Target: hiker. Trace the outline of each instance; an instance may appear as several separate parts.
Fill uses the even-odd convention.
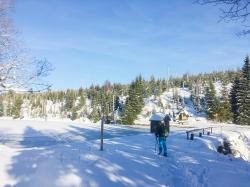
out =
[[[161,154],[163,150],[163,156],[167,156],[166,138],[168,135],[168,133],[165,125],[162,121],[156,128],[156,132],[155,133],[159,146],[159,153],[157,154]]]

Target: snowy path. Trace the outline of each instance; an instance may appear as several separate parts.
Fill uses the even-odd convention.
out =
[[[7,187],[13,186],[18,187],[65,187],[99,187],[103,186],[114,187],[127,186],[138,187],[142,186],[149,187],[161,187],[165,186],[176,187],[207,187],[234,186],[247,187],[250,182],[250,163],[243,160],[229,157],[217,153],[215,145],[219,143],[220,137],[214,136],[205,136],[202,138],[197,138],[193,141],[188,141],[184,132],[173,132],[167,140],[169,157],[158,156],[155,152],[155,139],[153,135],[142,130],[138,131],[123,127],[106,126],[111,138],[104,140],[104,152],[99,151],[99,141],[95,138],[97,129],[92,125],[83,127],[76,124],[53,123],[41,124],[37,122],[35,125],[22,121],[16,122],[6,121],[5,124],[1,120],[0,127],[1,138],[5,136],[5,132],[19,134],[23,135],[22,141],[18,141],[22,146],[13,146],[13,144],[0,144],[0,186]],[[43,137],[42,142],[49,142],[58,135],[67,135],[71,132],[71,136],[57,136],[59,143],[51,144],[39,144],[39,141],[32,141],[28,138],[32,136]],[[69,142],[60,143],[60,140],[65,140]],[[89,138],[83,137],[88,134]]]

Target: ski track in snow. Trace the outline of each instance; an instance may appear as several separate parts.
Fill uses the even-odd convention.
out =
[[[8,187],[12,186],[21,187],[38,186],[36,187],[49,186],[45,183],[50,181],[50,186],[54,187],[65,186],[69,187],[73,186],[78,187],[83,186],[89,187],[108,186],[112,187],[127,186],[137,187],[142,186],[149,187],[153,186],[164,187],[188,187],[235,186],[237,183],[240,186],[247,186],[250,176],[250,166],[248,162],[222,155],[216,152],[216,145],[220,140],[219,136],[214,135],[201,138],[196,137],[194,141],[186,140],[186,136],[185,131],[173,131],[167,139],[168,157],[158,156],[155,151],[155,140],[154,135],[141,131],[134,133],[131,132],[131,128],[118,128],[114,131],[111,126],[107,126],[107,133],[111,133],[110,138],[104,140],[104,152],[99,152],[99,141],[92,138],[88,139],[83,138],[85,130],[78,126],[72,127],[71,124],[68,128],[78,129],[82,136],[74,131],[71,131],[71,135],[60,130],[58,132],[49,130],[48,127],[36,129],[36,125],[27,127],[25,135],[21,141],[15,141],[10,144],[0,144],[1,150],[6,150],[5,159],[1,158],[0,179],[0,186]],[[53,136],[58,144],[47,144],[43,143],[39,146],[39,141],[50,141]],[[25,140],[25,136],[30,137],[31,135],[41,137],[33,141]],[[224,178],[228,179],[217,183],[216,178]],[[88,133],[93,126],[85,127]],[[95,129],[91,135],[95,136]],[[0,138],[4,137],[3,131]],[[14,146],[16,142],[20,146]],[[127,132],[129,136],[125,136]]]
[[[166,185],[170,186],[174,186],[191,187],[189,186],[198,187],[206,187],[206,174],[208,169],[206,168],[202,168],[202,170],[194,170],[194,168],[190,167],[189,167],[179,160],[180,155],[187,155],[187,153],[182,151],[179,149],[173,149],[169,148],[169,157],[166,158],[166,160],[161,160],[162,163],[165,169],[162,170],[164,178],[166,178]],[[168,144],[172,144],[171,140]]]
[[[157,155],[160,165],[164,167],[161,170],[161,175],[165,182],[166,186],[194,187],[224,186],[217,182],[217,180],[221,180],[222,177],[224,177],[223,172],[228,172],[225,176],[229,176],[229,182],[222,181],[222,184],[226,184],[226,186],[235,186],[240,181],[234,180],[234,175],[241,173],[245,174],[244,179],[248,182],[250,181],[248,177],[250,177],[249,171],[250,167],[248,162],[244,167],[244,162],[240,167],[230,168],[235,166],[234,164],[240,163],[242,161],[231,157],[221,155],[214,150],[208,154],[203,152],[202,150],[206,145],[208,140],[215,141],[215,137],[210,137],[201,139],[197,138],[196,142],[186,140],[184,144],[179,147],[173,146],[175,141],[180,139],[173,138],[176,136],[180,136],[180,134],[172,134],[171,139],[167,141],[169,146],[168,151],[169,155],[167,158]],[[213,171],[218,169],[217,174],[219,174],[212,179],[211,176],[214,176]],[[238,186],[248,186],[248,183],[242,183]],[[190,149],[190,151],[186,149],[182,150],[187,144]],[[231,170],[236,170],[233,172],[229,171]],[[222,169],[219,169],[221,165]],[[222,164],[226,163],[225,166]]]

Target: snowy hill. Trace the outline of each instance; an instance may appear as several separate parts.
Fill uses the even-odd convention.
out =
[[[45,93],[40,95],[23,95],[23,98],[18,102],[21,102],[20,106],[16,107],[16,100],[22,95],[7,95],[2,98],[2,107],[0,99],[0,116],[13,116],[14,118],[29,119],[43,119],[51,121],[70,120],[68,119],[75,120],[86,123],[91,122],[97,122],[100,118],[100,101],[90,97],[88,98],[84,92],[70,90],[66,92]],[[202,111],[202,106],[195,105],[191,99],[191,95],[193,97],[193,90],[189,90],[188,88],[172,87],[158,96],[152,95],[144,99],[144,107],[138,118],[134,122],[137,124],[148,124],[150,116],[154,113],[161,113],[165,114],[169,112],[172,116],[173,112],[177,114],[182,110],[195,118],[204,117],[204,113],[197,113],[197,111]],[[200,84],[193,84],[193,87],[197,87],[195,95],[200,100],[204,98],[205,86]],[[106,107],[108,111],[107,113],[112,119],[113,113],[113,106],[115,101],[110,92],[110,97]],[[217,96],[221,97],[222,87],[222,83],[218,81],[214,83]],[[128,95],[119,95],[120,106],[124,107]],[[121,119],[122,112],[116,112],[116,119]],[[230,90],[232,84],[228,84],[226,89]],[[196,110],[197,106],[200,110]],[[82,95],[76,95],[80,93]],[[17,111],[20,110],[20,113]]]
[[[184,111],[188,113],[191,117],[189,121],[195,120],[193,119],[200,117],[205,117],[203,113],[197,113],[194,107],[190,97],[191,97],[191,93],[189,89],[187,88],[173,88],[156,97],[154,96],[148,97],[150,98],[145,99],[145,105],[141,113],[138,117],[138,119],[134,122],[137,124],[149,124],[149,120],[153,112],[154,113],[171,114],[171,116],[174,111],[176,115],[179,111]],[[174,102],[173,97],[176,91],[179,97],[183,98],[183,103],[178,103]]]

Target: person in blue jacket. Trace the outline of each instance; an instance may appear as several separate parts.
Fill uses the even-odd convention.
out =
[[[157,127],[155,133],[159,146],[159,150],[158,154],[162,154],[163,151],[163,156],[167,156],[166,138],[168,136],[168,132],[166,127],[164,123],[162,121]]]

